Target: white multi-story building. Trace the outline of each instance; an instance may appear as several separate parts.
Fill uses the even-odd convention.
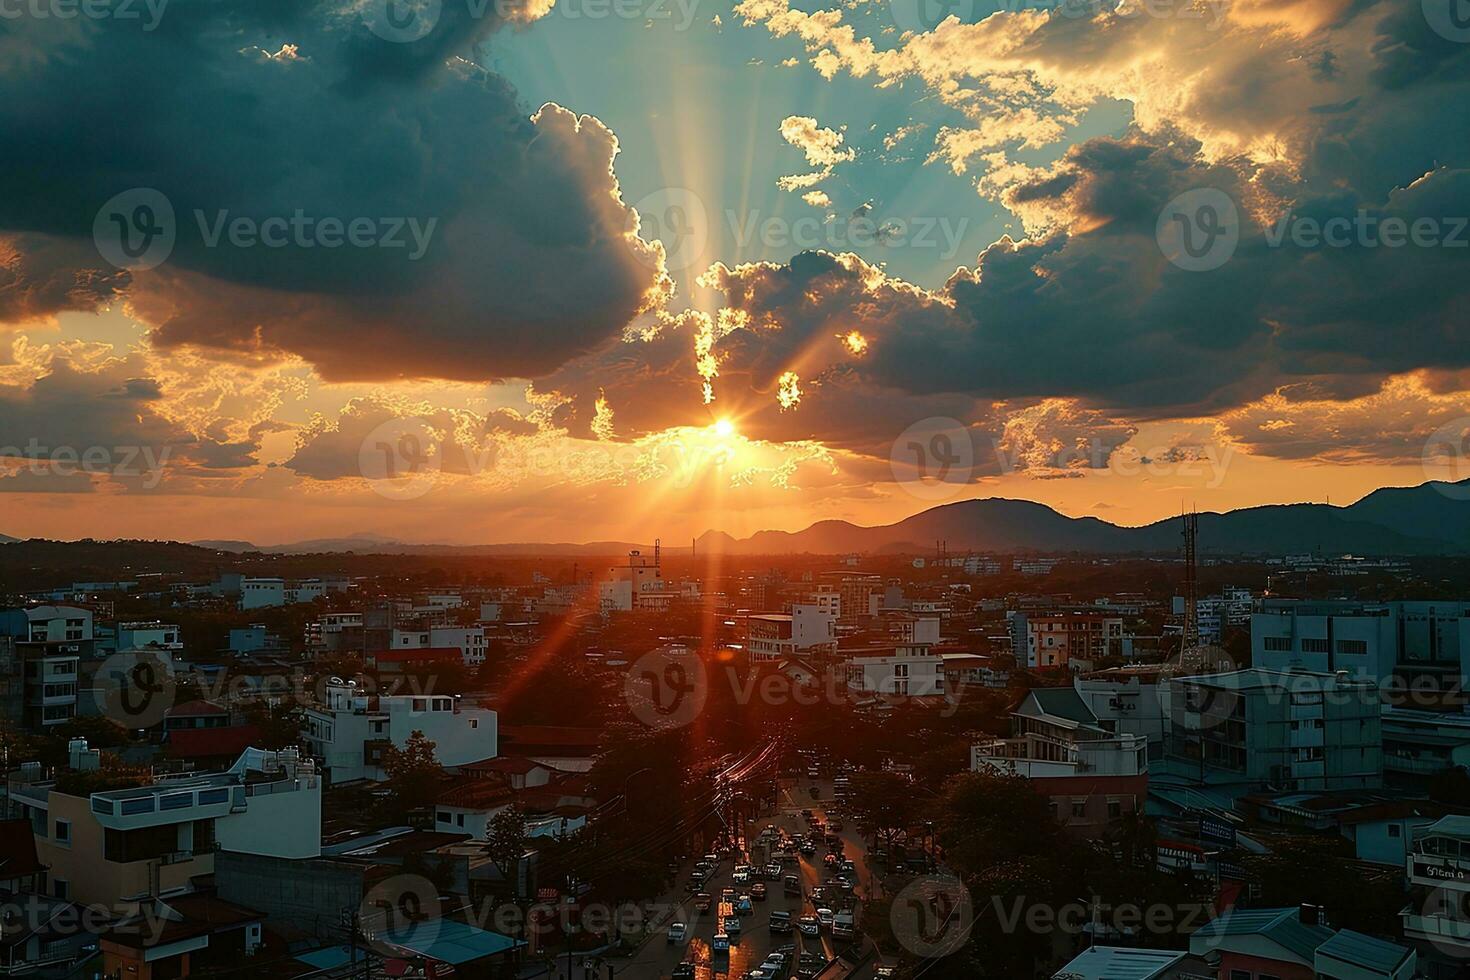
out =
[[[1411,898],[1400,916],[1405,940],[1426,944],[1462,962],[1470,956],[1470,921],[1465,911],[1470,905],[1470,817],[1450,814],[1428,826],[1414,830],[1410,852],[1407,856],[1405,870]]]
[[[195,877],[212,874],[215,848],[285,858],[312,858],[320,855],[321,821],[321,783],[310,760],[300,760],[294,748],[273,752],[249,748],[226,773],[155,776],[153,783],[78,796],[61,791],[55,782],[13,780],[8,800],[13,813],[31,821],[39,858],[48,866],[52,893],[79,903],[113,904],[187,888]],[[73,769],[96,769],[98,754],[79,738],[70,744]]]
[[[486,632],[481,626],[470,627],[434,626],[424,630],[410,630],[394,629],[392,635],[392,649],[396,650],[456,648],[460,651],[463,663],[467,666],[478,666],[484,662],[486,647]]]
[[[836,640],[836,617],[830,609],[815,603],[793,603],[790,614],[754,614],[747,617],[746,648],[752,660],[767,661],[832,651]]]
[[[416,730],[436,743],[436,757],[442,766],[455,766],[491,758],[497,754],[497,716],[495,711],[464,705],[459,698],[445,695],[370,695],[361,690],[354,681],[331,680],[326,686],[324,703],[306,708],[302,733],[313,754],[322,760],[332,784],[364,780],[381,781],[387,778],[382,767],[384,749],[389,745],[402,748]]]
[[[1080,675],[1074,681],[1074,689],[1105,730],[1120,734],[1140,735],[1147,740],[1151,756],[1156,757],[1162,753],[1167,727],[1161,699],[1161,665],[1131,665]]]
[[[646,599],[649,594],[663,594],[665,590],[658,553],[652,558],[642,555],[639,550],[630,551],[626,563],[610,568],[608,578],[599,585],[600,609],[604,614],[617,611],[629,611],[649,605]]]
[[[850,690],[885,695],[916,697],[943,696],[946,692],[942,658],[925,645],[896,646],[891,653],[869,656],[856,656],[847,661],[847,685]]]
[[[183,651],[181,629],[175,624],[169,624],[158,621],[126,622],[118,624],[116,634],[116,652],[126,652],[154,650]]]
[[[1355,677],[1382,684],[1398,672],[1408,684],[1436,676],[1448,690],[1470,688],[1470,602],[1448,601],[1361,602],[1266,599],[1251,619],[1252,664],[1278,670],[1296,668],[1329,673],[1345,670]]]
[[[63,605],[42,605],[0,611],[0,636],[11,637],[16,655],[15,665],[22,673],[21,683],[22,693],[21,722],[32,729],[42,729],[66,723],[76,716],[78,703],[79,664],[82,657],[92,655],[95,645],[92,611],[86,607]]]

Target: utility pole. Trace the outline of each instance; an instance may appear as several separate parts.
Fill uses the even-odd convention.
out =
[[[1184,587],[1185,613],[1181,642],[1181,658],[1185,651],[1197,648],[1199,644],[1199,635],[1197,613],[1198,591],[1196,556],[1198,525],[1198,512],[1191,511],[1182,514],[1183,526],[1185,572]]]

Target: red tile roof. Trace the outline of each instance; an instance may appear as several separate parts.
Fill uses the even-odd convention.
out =
[[[168,733],[164,747],[166,756],[176,758],[204,758],[220,756],[237,756],[260,739],[259,729],[252,724],[231,727],[176,730]]]
[[[202,700],[192,700],[175,705],[166,711],[166,717],[184,717],[207,716],[227,714],[227,709],[214,703]]]

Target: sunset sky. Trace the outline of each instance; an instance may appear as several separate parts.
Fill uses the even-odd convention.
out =
[[[1007,495],[1130,525],[1198,509],[1310,500],[1346,504],[1377,487],[1470,476],[1460,462],[1470,408],[1470,39],[1445,0],[1220,0],[1210,3],[982,0],[139,0],[99,17],[55,17],[41,1],[0,27],[0,535],[242,539],[268,544],[365,532],[421,543],[685,539],[716,527],[738,535],[832,518],[883,524],[948,500]]]

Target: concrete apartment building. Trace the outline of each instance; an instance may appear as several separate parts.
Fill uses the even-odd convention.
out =
[[[360,689],[354,681],[333,680],[325,686],[325,702],[307,707],[303,719],[303,737],[312,754],[320,759],[331,785],[362,780],[381,781],[387,777],[382,768],[384,750],[389,744],[401,749],[416,730],[436,743],[436,755],[442,766],[457,766],[497,756],[498,733],[496,712],[464,704],[456,697],[441,695],[371,695]]]
[[[79,739],[70,744],[71,771],[58,779],[42,779],[39,767],[24,769],[10,780],[8,804],[13,815],[30,820],[40,862],[47,866],[51,895],[80,903],[114,905],[189,888],[191,878],[212,873],[215,846],[248,853],[297,858],[320,854],[321,782],[310,760],[300,760],[294,750],[270,752],[250,748],[227,772],[159,777],[145,785],[89,792],[68,788],[84,785],[98,764],[98,754]]]
[[[831,652],[835,649],[837,617],[831,608],[814,603],[793,603],[788,614],[771,613],[753,614],[746,617],[746,648],[752,660],[763,661],[778,660]]]
[[[1297,668],[1327,673],[1345,670],[1357,677],[1384,683],[1397,674],[1406,683],[1438,683],[1445,689],[1462,689],[1470,678],[1464,659],[1470,651],[1470,601],[1410,601],[1375,603],[1279,599],[1264,599],[1251,618],[1252,664],[1278,670]]]
[[[1168,723],[1165,758],[1172,774],[1241,794],[1271,787],[1282,791],[1378,788],[1383,780],[1383,745],[1380,698],[1375,684],[1355,679],[1346,672],[1331,674],[1254,668],[1235,672],[1170,679],[1162,703]]]
[[[95,645],[93,613],[86,607],[61,605],[41,605],[0,611],[0,637],[9,637],[10,668],[20,676],[19,724],[29,729],[40,730],[67,723],[77,715],[79,665],[82,658],[92,656]]]
[[[901,645],[881,653],[851,656],[846,663],[846,682],[850,692],[901,697],[942,697],[946,694],[943,658],[926,645]]]
[[[971,770],[1018,774],[1033,781],[1036,791],[1049,799],[1054,817],[1072,832],[1085,837],[1097,836],[1124,814],[1142,810],[1147,794],[1148,772],[1148,745],[1144,735],[1108,731],[1073,688],[1037,688],[1030,691],[1011,717],[1013,736],[974,744],[971,753]]]
[[[1026,617],[1026,666],[1034,668],[1064,668],[1076,670],[1089,669],[1099,658],[1123,655],[1124,621],[1120,616],[1086,613],[1060,613],[1045,615],[1030,615]]]

